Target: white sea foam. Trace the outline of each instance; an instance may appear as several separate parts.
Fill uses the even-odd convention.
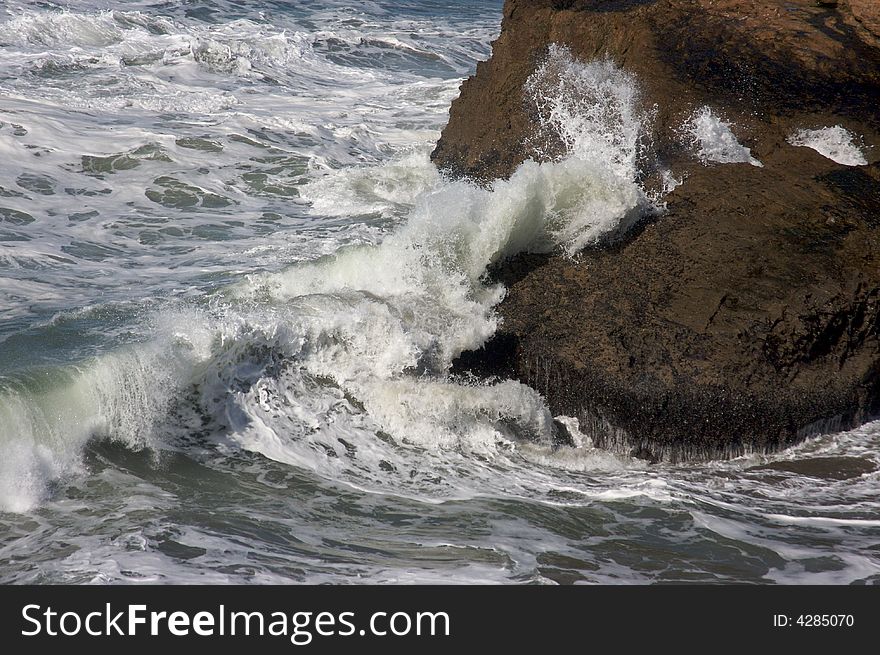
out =
[[[366,488],[400,490],[413,486],[409,448],[505,460],[522,440],[550,446],[553,421],[540,395],[519,383],[463,384],[446,377],[454,357],[485,342],[498,327],[494,309],[504,290],[482,282],[488,265],[523,250],[548,251],[561,246],[571,251],[620,227],[639,213],[645,197],[635,181],[635,152],[640,126],[634,107],[634,81],[607,63],[580,64],[562,49],[553,52],[531,82],[550,111],[547,126],[562,135],[568,153],[556,162],[526,162],[508,179],[487,188],[441,178],[421,153],[379,166],[347,168],[324,175],[319,170],[303,191],[318,216],[362,212],[408,213],[402,224],[377,245],[354,246],[313,263],[296,264],[283,272],[253,275],[228,291],[213,319],[201,316],[171,340],[161,330],[149,345],[104,358],[71,379],[57,394],[79,397],[83,420],[67,444],[74,455],[91,434],[108,432],[134,445],[142,437],[127,430],[129,412],[141,431],[150,434],[187,383],[198,387],[201,408],[226,432],[226,443]],[[577,82],[552,89],[549,71],[562,68]],[[199,348],[199,356],[180,356],[177,344],[187,340],[213,344]],[[452,479],[443,495],[469,493]],[[41,432],[60,435],[67,429],[63,420]],[[567,96],[586,94],[589,101],[577,104]],[[440,458],[433,471],[451,466]],[[115,380],[120,369],[132,379]],[[380,434],[390,434],[394,443],[382,441]],[[40,437],[32,436],[34,453]]]
[[[548,251],[561,246],[573,251],[630,221],[643,208],[644,196],[635,181],[635,150],[640,128],[636,114],[634,81],[607,63],[578,64],[567,51],[558,48],[536,74],[531,87],[542,89],[542,101],[553,108],[547,129],[565,129],[566,156],[549,163],[526,162],[510,178],[487,189],[462,181],[447,181],[425,171],[425,159],[405,160],[376,169],[358,168],[327,174],[306,186],[304,193],[319,213],[338,206],[350,211],[382,210],[388,202],[412,207],[405,222],[378,245],[355,247],[318,262],[291,267],[287,271],[254,276],[231,290],[232,303],[270,302],[285,322],[261,327],[254,317],[229,344],[265,343],[271,351],[281,351],[286,367],[272,375],[257,373],[255,382],[245,394],[221,394],[229,385],[227,364],[217,365],[217,386],[204,396],[224,399],[209,411],[229,418],[232,442],[284,462],[308,467],[334,478],[400,490],[411,468],[407,456],[373,435],[387,432],[398,444],[506,462],[522,441],[550,446],[552,419],[539,394],[512,380],[489,385],[465,385],[445,377],[453,359],[463,351],[481,346],[498,326],[493,309],[504,289],[483,284],[487,266],[521,250]],[[576,86],[557,86],[560,97],[595,90],[582,105],[567,97],[554,98],[547,71],[562,67],[578,80]],[[229,360],[238,371],[242,357],[239,345],[230,345]],[[433,494],[462,493],[461,482],[452,481],[447,493],[434,488]],[[449,467],[449,454],[431,464],[434,471]],[[353,457],[342,443],[357,444]],[[590,460],[583,457],[577,465],[588,468]],[[376,467],[384,462],[382,474],[376,477]],[[610,463],[593,458],[597,467]]]
[[[841,125],[830,127],[825,127],[817,129],[800,129],[790,136],[788,142],[795,146],[809,147],[824,156],[840,164],[851,166],[867,165],[868,161],[862,149],[856,142],[856,136]]]
[[[406,154],[380,165],[366,165],[332,169],[314,176],[300,189],[300,196],[310,203],[313,213],[325,216],[354,216],[376,213],[392,216],[411,208],[419,197],[441,185],[440,173],[430,160],[428,148]]]
[[[85,48],[86,47],[103,47],[119,43],[123,40],[124,28],[115,20],[113,12],[102,12],[95,14],[64,12],[59,13],[47,12],[27,12],[15,18],[0,23],[0,42],[4,45],[56,47],[60,46]]]
[[[0,212],[10,212],[13,220],[0,223],[0,267],[19,270],[41,268],[41,276],[24,279],[24,273],[0,278],[0,315],[27,318],[73,306],[124,298],[134,288],[159,295],[203,285],[203,280],[254,267],[278,269],[285,262],[314,258],[347,243],[375,240],[375,228],[344,212],[327,210],[338,221],[305,219],[297,195],[308,173],[361,167],[434,143],[458,84],[456,77],[433,78],[364,65],[383,61],[369,56],[373,46],[346,32],[350,62],[334,61],[327,40],[335,38],[336,28],[319,31],[280,27],[255,20],[206,23],[133,11],[52,12],[24,9],[0,25],[0,85],[5,95],[0,111],[0,150],[6,162],[0,197]],[[386,178],[366,207],[372,212],[377,201],[397,220],[407,209],[392,198],[398,190],[411,200],[422,189]],[[377,41],[410,39],[406,24],[396,28],[381,23],[368,26]],[[439,33],[435,49],[460,68],[465,57],[458,40],[446,48]],[[272,253],[256,261],[240,262],[241,252]],[[427,32],[416,41],[436,38]],[[485,27],[473,28],[475,39]]]
[[[749,163],[755,166],[761,167],[762,163],[751,155],[750,149],[740,144],[732,130],[733,124],[725,120],[709,106],[703,106],[695,111],[684,125],[683,129],[685,134],[695,148],[698,156],[704,164],[713,163]]]

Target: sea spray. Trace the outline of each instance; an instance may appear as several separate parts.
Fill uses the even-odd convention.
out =
[[[553,241],[572,254],[604,235],[615,230],[626,231],[642,214],[649,203],[639,184],[639,158],[649,145],[646,128],[651,116],[642,109],[638,84],[634,77],[608,60],[582,62],[575,58],[566,46],[552,43],[546,57],[525,83],[525,93],[537,111],[539,120],[534,139],[536,148],[544,159],[549,157],[557,165],[553,170],[553,178],[569,177],[592,181],[592,192],[570,194],[553,208],[548,217],[548,230],[553,236]]]
[[[282,272],[256,273],[217,294],[209,307],[184,320],[159,310],[155,323],[176,326],[155,331],[153,340],[101,357],[59,388],[62,396],[86,388],[79,422],[43,430],[66,448],[55,447],[59,461],[73,463],[89,437],[106,435],[134,448],[174,439],[178,417],[187,411],[198,417],[219,448],[251,451],[358,488],[439,498],[473,494],[484,484],[460,475],[476,457],[502,465],[518,458],[517,443],[529,442],[548,451],[552,448],[552,417],[538,393],[516,382],[470,383],[449,377],[452,359],[487,342],[499,324],[494,310],[505,289],[485,281],[487,267],[519,252],[577,251],[580,247],[629,224],[645,208],[645,195],[636,181],[636,159],[642,127],[634,80],[607,62],[579,63],[562,48],[554,49],[527,85],[547,106],[546,129],[559,131],[567,153],[550,163],[525,162],[509,180],[497,181],[489,188],[443,179],[420,157],[406,154],[387,163],[314,173],[304,192],[316,214],[326,216],[328,206],[344,207],[346,212],[406,213],[379,244],[350,246],[312,262],[294,264]]]
[[[494,307],[504,295],[502,287],[485,284],[484,276],[489,265],[522,251],[547,252],[562,247],[572,252],[638,216],[647,201],[635,180],[637,150],[642,128],[634,80],[608,63],[578,63],[562,48],[553,50],[527,86],[542,91],[548,129],[561,130],[568,153],[552,162],[525,162],[511,177],[484,188],[462,181],[436,180],[433,187],[416,197],[406,221],[378,245],[353,247],[317,263],[293,266],[282,274],[255,275],[232,291],[237,303],[256,298],[268,300],[279,313],[288,314],[286,343],[297,344],[283,356],[288,363],[282,384],[265,375],[257,385],[261,389],[231,400],[224,413],[245,417],[259,414],[258,420],[241,422],[230,438],[275,458],[298,463],[321,456],[313,442],[303,454],[304,442],[279,440],[272,416],[289,423],[291,412],[280,409],[297,405],[296,416],[306,416],[300,394],[286,394],[286,386],[307,384],[313,389],[325,379],[326,406],[345,397],[346,421],[360,406],[378,431],[390,434],[396,441],[434,450],[479,451],[485,456],[513,451],[518,440],[550,443],[552,420],[539,394],[515,382],[468,386],[447,377],[453,359],[465,350],[479,348],[498,327]],[[351,189],[351,180],[365,196],[365,182],[387,189],[385,177],[362,170],[328,174],[326,182],[311,183],[305,195]],[[287,427],[282,433],[310,434],[305,441],[323,440],[323,450],[341,456],[340,447],[313,422],[312,429]],[[578,83],[552,85],[552,71],[564,67]],[[387,453],[383,460],[398,471],[400,460]],[[320,206],[346,201],[323,196]],[[386,485],[393,476],[386,471],[382,478]]]
[[[528,79],[525,85],[526,95],[538,111],[539,124],[538,131],[561,141],[564,148],[562,156],[595,161],[623,180],[634,180],[638,174],[637,158],[645,137],[645,122],[647,118],[640,106],[640,93],[635,77],[609,60],[582,61],[575,58],[567,46],[552,43],[547,55]]]
[[[50,428],[20,428],[0,411],[0,583],[44,584],[469,583],[872,583],[880,576],[876,558],[880,424],[813,439],[785,453],[682,466],[639,462],[589,447],[589,427],[560,417],[578,448],[559,447],[541,437],[548,419],[539,397],[513,382],[484,385],[446,375],[447,356],[491,331],[496,289],[476,275],[494,252],[554,248],[565,241],[539,220],[521,222],[516,237],[491,235],[509,224],[475,219],[485,248],[424,247],[445,285],[382,271],[410,269],[369,249],[405,227],[415,206],[433,202],[439,224],[469,202],[466,185],[427,201],[447,185],[427,161],[460,83],[489,52],[500,25],[502,1],[275,2],[270,12],[262,0],[217,0],[211,3],[131,2],[139,11],[104,11],[110,2],[9,0],[0,12],[0,78],[0,149],[4,154],[0,227],[0,406],[22,418],[43,412]],[[826,479],[816,459],[861,462],[851,479]],[[531,191],[500,188],[492,203],[547,205]],[[443,314],[464,288],[473,302],[458,318]],[[360,289],[344,288],[346,265],[364,264]],[[92,28],[110,29],[110,45],[88,45]],[[340,279],[341,286],[306,279],[311,267]],[[204,206],[196,189],[228,199],[228,206]],[[390,296],[369,292],[371,277],[384,277]],[[555,169],[528,164],[535,185]],[[336,265],[336,258],[362,249],[366,254]],[[249,273],[255,286],[229,288]]]
[[[867,165],[868,161],[862,149],[857,143],[856,135],[839,125],[831,127],[825,127],[817,129],[799,129],[788,138],[789,143],[795,146],[808,147],[837,163],[849,166]]]
[[[748,163],[758,168],[764,165],[752,156],[750,150],[739,142],[732,130],[733,124],[723,119],[717,112],[708,106],[703,106],[693,112],[682,128],[683,133],[694,149],[701,162],[705,164],[718,163]]]

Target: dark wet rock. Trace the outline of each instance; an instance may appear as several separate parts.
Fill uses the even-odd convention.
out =
[[[556,447],[566,446],[571,447],[575,447],[577,444],[575,439],[566,425],[561,421],[556,418],[553,422],[553,446]]]
[[[495,338],[478,352],[463,354],[456,367],[486,375],[513,375],[545,394],[553,413],[574,416],[598,445],[639,453],[647,459],[713,457],[784,448],[811,434],[854,427],[880,411],[880,132],[880,4],[848,0],[832,12],[810,0],[783,3],[759,0],[507,0],[501,34],[491,56],[464,85],[433,156],[436,163],[452,174],[483,180],[507,176],[526,158],[541,156],[533,148],[536,121],[521,87],[552,43],[564,43],[581,60],[609,57],[640,79],[645,107],[657,104],[652,130],[658,159],[686,181],[668,196],[668,212],[643,223],[622,242],[585,250],[576,257],[524,254],[500,265],[491,273],[510,288],[499,309],[504,323]],[[696,162],[676,130],[696,108],[708,103],[736,125],[739,138],[764,165],[732,164],[705,167]],[[793,130],[839,124],[863,136],[871,165],[847,168],[786,140]],[[644,162],[645,176],[653,174],[655,162]]]
[[[869,460],[853,457],[816,457],[787,461],[779,461],[751,468],[750,471],[766,471],[790,473],[821,479],[832,480],[847,480],[875,472],[879,468],[876,464]]]

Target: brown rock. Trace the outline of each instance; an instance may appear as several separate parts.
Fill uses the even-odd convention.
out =
[[[811,433],[852,427],[878,412],[880,401],[880,164],[847,168],[785,141],[794,128],[842,124],[864,136],[867,146],[880,146],[880,57],[876,35],[877,3],[843,2],[833,15],[811,1],[723,0],[507,0],[501,34],[491,56],[464,85],[433,158],[445,170],[483,180],[509,175],[522,160],[539,154],[530,148],[537,125],[521,87],[553,41],[563,43],[584,60],[608,56],[640,79],[647,104],[658,103],[653,129],[659,158],[687,180],[668,197],[668,213],[639,227],[625,242],[590,248],[574,259],[556,255],[520,255],[493,272],[510,289],[499,309],[504,321],[498,336],[480,352],[463,355],[459,367],[514,375],[544,393],[554,413],[576,416],[597,443],[654,458],[712,457],[785,447]],[[708,103],[733,119],[764,168],[739,163],[707,167],[697,164],[674,130],[698,106]]]
[[[528,148],[535,129],[533,113],[521,89],[551,43],[565,43],[578,58],[586,61],[606,57],[639,76],[648,102],[658,104],[654,138],[662,157],[676,159],[674,131],[695,107],[708,103],[725,108],[725,113],[749,138],[761,134],[759,154],[781,140],[797,125],[827,123],[830,119],[869,136],[869,144],[880,146],[880,4],[869,0],[850,0],[832,16],[809,0],[582,0],[506,0],[501,34],[493,46],[492,58],[478,65],[476,75],[463,82],[460,97],[451,105],[449,125],[436,146],[433,160],[451,173],[485,180],[508,176],[520,162],[537,154]]]

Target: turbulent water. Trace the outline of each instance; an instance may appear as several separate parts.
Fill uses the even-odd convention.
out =
[[[524,88],[546,129],[567,146],[567,156],[551,163],[525,162],[510,180],[486,189],[442,177],[427,159],[461,81],[484,58],[499,27],[501,2],[388,0],[373,2],[88,2],[0,2],[0,482],[0,582],[595,582],[714,581],[843,583],[880,581],[880,504],[877,497],[880,425],[816,439],[780,455],[682,466],[654,465],[590,447],[553,447],[553,418],[540,395],[512,380],[468,380],[449,373],[453,358],[491,337],[504,289],[485,280],[487,266],[516,251],[576,250],[663,204],[638,186],[637,160],[645,148],[645,117],[638,112],[638,83],[608,62],[579,63],[555,47]],[[703,121],[693,129],[703,151],[743,154],[726,123]]]
[[[851,166],[866,165],[868,161],[854,135],[838,124],[832,127],[826,127],[819,129],[800,129],[787,140],[793,145],[812,148],[824,156],[838,163]]]

